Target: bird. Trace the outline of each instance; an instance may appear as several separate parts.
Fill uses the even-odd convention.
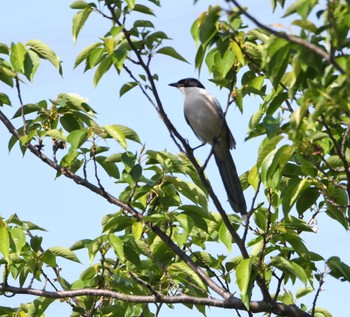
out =
[[[170,83],[169,86],[178,88],[184,95],[184,113],[186,121],[202,144],[210,144],[212,147],[213,154],[227,194],[229,203],[234,211],[246,218],[247,212],[246,202],[245,200],[235,164],[231,155],[230,150],[236,146],[235,140],[226,122],[224,113],[217,99],[207,91],[201,82],[194,78],[184,78],[175,83]]]

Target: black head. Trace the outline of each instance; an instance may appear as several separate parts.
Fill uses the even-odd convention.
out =
[[[201,82],[194,78],[187,78],[180,80],[176,83],[172,83],[168,85],[179,88],[196,87],[205,89],[205,88],[201,83]]]

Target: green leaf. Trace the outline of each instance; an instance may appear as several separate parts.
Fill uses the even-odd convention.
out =
[[[307,276],[304,269],[296,263],[280,256],[273,256],[275,257],[271,257],[271,262],[270,260],[269,266],[275,267],[279,269],[290,276],[295,277],[302,281],[306,286],[307,282]]]
[[[252,269],[251,259],[244,259],[239,262],[239,263],[236,270],[236,276],[237,284],[240,290],[240,295],[243,303],[249,311],[251,294],[250,288],[250,284]]]
[[[254,165],[250,171],[249,169],[248,177],[247,179],[249,184],[253,187],[255,191],[257,190],[260,179],[260,177],[258,169],[256,165]]]
[[[289,59],[291,51],[291,44],[286,40],[279,38],[271,37],[269,45],[267,49],[267,53],[269,57],[266,65],[268,73],[270,76],[274,88],[278,87],[280,83],[282,78],[285,74],[287,68],[289,64]]]
[[[108,239],[119,260],[120,260],[123,262],[125,261],[125,257],[123,243],[121,239],[117,236],[113,234],[109,234],[111,235],[108,235]]]
[[[54,51],[48,46],[44,43],[38,40],[31,40],[26,43],[26,44],[29,48],[39,55],[39,57],[43,59],[48,61],[59,70],[59,74],[62,75],[61,61]]]
[[[35,74],[40,64],[40,58],[38,54],[34,51],[29,49],[25,57],[24,66],[24,73],[28,80],[33,81],[34,77]]]
[[[134,237],[136,241],[134,242],[137,243],[140,247],[144,246],[147,250],[147,245],[142,243],[143,241],[140,242],[140,241],[142,237],[143,230],[143,226],[141,221],[134,221],[132,224],[132,232]],[[139,242],[141,243],[138,243]]]
[[[22,228],[16,227],[10,229],[10,233],[11,239],[14,243],[15,245],[16,254],[19,255],[20,255],[21,252],[26,243],[26,236]],[[1,240],[0,242],[1,244]]]
[[[96,156],[95,158],[96,162],[98,162],[107,173],[109,176],[114,178],[119,179],[120,177],[119,169],[118,168],[116,164],[112,162],[108,162],[106,159],[108,158],[104,156]]]
[[[2,218],[0,218],[0,252],[2,253],[5,260],[5,261],[9,262],[10,244],[10,238],[7,226],[5,222],[4,222]]]
[[[239,46],[237,42],[233,41],[230,44],[230,48],[234,54],[235,60],[237,60],[242,66],[245,65],[245,61],[241,47]]]
[[[125,1],[127,4],[129,9],[132,10],[134,9],[135,5],[135,0],[125,0]]]
[[[8,96],[5,94],[1,92],[0,93],[0,106],[4,106],[2,105],[6,104],[8,105],[11,106],[11,102]]]
[[[333,317],[333,316],[330,312],[323,308],[319,307],[315,307],[315,312],[314,317]]]
[[[66,259],[72,261],[79,263],[81,263],[77,257],[74,252],[69,249],[65,247],[58,246],[56,247],[51,247],[48,249],[47,250],[51,252],[55,255]]]
[[[154,24],[150,21],[146,20],[136,20],[134,23],[134,27],[150,28],[154,28]]]
[[[16,74],[8,65],[1,65],[1,60],[0,63],[0,80],[6,84],[11,87],[13,87],[13,79],[15,78]]]
[[[205,45],[216,35],[218,31],[217,28],[218,21],[220,16],[221,8],[218,6],[213,6],[215,7],[210,7],[206,15],[199,28],[199,38],[201,42]]]
[[[350,266],[341,261],[342,260],[338,257],[332,257],[327,260],[327,266],[328,266],[330,270],[330,274],[334,277],[342,281],[345,281],[350,282]]]
[[[170,274],[173,278],[177,280],[178,278],[182,277],[183,280],[187,285],[188,281],[193,282],[198,285],[201,289],[206,290],[207,288],[206,286],[199,277],[192,269],[188,267],[186,263],[182,262],[178,262],[176,263],[172,263],[169,267],[168,265],[168,270]]]
[[[77,39],[80,32],[89,16],[92,11],[92,9],[90,6],[83,9],[83,10],[78,12],[73,18],[72,33],[73,37],[73,41],[76,42]]]
[[[283,17],[286,17],[292,14],[297,13],[304,19],[306,19],[309,14],[314,7],[318,2],[317,0],[296,0],[288,7]]]
[[[49,298],[39,297],[41,298],[36,299],[31,303],[28,305],[28,309],[27,316],[29,317],[33,317],[44,316],[44,313],[45,311],[52,302],[54,302],[55,299]]]
[[[84,1],[77,1],[73,2],[70,6],[70,8],[75,9],[84,9],[91,6],[89,5],[91,4],[89,4]]]
[[[50,136],[52,139],[56,140],[60,140],[64,142],[68,141],[67,140],[67,138],[65,134],[62,130],[54,129],[47,131],[45,133],[46,136]]]
[[[42,261],[49,265],[51,267],[56,268],[57,266],[56,257],[51,251],[47,250],[43,253],[42,257]]]
[[[127,145],[126,143],[126,139],[131,140],[138,143],[142,143],[141,142],[138,136],[135,131],[125,126],[121,125],[106,125],[108,126],[104,126],[101,128],[105,129],[109,136],[119,142],[122,147],[126,149]]]
[[[137,82],[129,82],[125,84],[121,87],[119,94],[121,98],[121,96],[122,96],[133,88],[139,85],[139,83]]]
[[[10,51],[9,48],[6,44],[2,43],[0,43],[0,54],[10,55],[9,54]]]
[[[296,298],[298,299],[307,295],[313,292],[314,290],[313,288],[309,287],[305,287],[298,289],[296,292]]]
[[[86,141],[88,138],[88,131],[85,129],[81,129],[83,130],[75,130],[70,133],[67,137],[67,142],[70,143],[73,149],[77,149],[81,147]]]
[[[264,184],[265,184],[269,187],[275,188],[277,186],[280,179],[282,170],[296,149],[292,146],[284,145],[276,151],[271,152],[266,158],[263,163],[264,167],[262,170],[261,178]]]
[[[22,43],[20,43],[20,42],[16,44],[14,43],[11,44],[11,50],[10,59],[12,67],[18,72],[20,73],[24,73],[24,62],[27,51],[25,47]]]
[[[139,4],[135,4],[133,10],[141,13],[149,15],[153,15],[153,16],[155,15],[152,9],[146,6]]]
[[[102,60],[100,62],[97,68],[93,79],[93,83],[95,87],[96,87],[103,75],[109,70],[112,65],[112,57],[110,56],[104,56]]]
[[[188,233],[190,233],[191,232],[194,225],[194,223],[191,218],[187,215],[183,213],[181,214],[176,215],[176,218],[179,223],[181,228],[182,228]],[[186,234],[185,232],[184,234]]]
[[[214,56],[214,60],[211,64],[213,66],[209,69],[214,72],[218,72],[221,78],[225,78],[228,73],[232,68],[235,62],[235,56],[231,49],[227,49],[223,55],[218,51],[217,50]]]
[[[74,68],[75,68],[90,56],[91,53],[97,48],[102,46],[102,44],[101,42],[97,42],[88,46],[79,53],[76,59],[74,64]]]
[[[229,253],[231,251],[232,245],[232,236],[224,223],[225,222],[222,222],[219,229],[219,239],[223,242],[226,247]]]
[[[167,46],[159,49],[156,53],[161,54],[167,55],[184,62],[188,63],[188,61],[177,52],[174,48]]]
[[[301,192],[296,204],[297,210],[300,215],[301,215],[312,206],[315,204],[320,195],[320,193],[318,189],[314,187],[308,187]]]

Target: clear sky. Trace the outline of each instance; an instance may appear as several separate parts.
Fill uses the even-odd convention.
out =
[[[113,70],[103,78],[97,88],[93,87],[92,78],[93,72],[83,73],[83,67],[73,70],[74,59],[83,48],[92,43],[108,31],[109,23],[98,16],[92,18],[83,30],[76,44],[72,43],[71,22],[75,11],[68,8],[72,1],[64,0],[37,0],[29,1],[4,1],[1,6],[0,21],[0,42],[8,44],[19,41],[25,42],[31,39],[38,39],[49,45],[63,60],[63,79],[52,66],[43,62],[36,76],[34,83],[26,83],[21,86],[24,103],[38,102],[43,99],[53,99],[61,92],[73,92],[89,99],[89,103],[98,113],[99,124],[121,124],[131,127],[138,133],[148,149],[177,151],[161,121],[154,110],[136,89],[119,99],[119,89],[128,78],[125,74],[119,78]],[[118,208],[109,204],[98,196],[64,178],[55,179],[55,172],[28,153],[23,159],[17,147],[9,154],[7,148],[8,134],[0,124],[0,184],[1,194],[0,215],[5,218],[14,213],[24,220],[29,220],[47,229],[44,234],[44,247],[62,245],[68,247],[80,239],[96,237],[101,233],[101,219],[104,214],[115,212]],[[168,43],[176,48],[191,64],[182,63],[164,56],[154,58],[153,71],[159,75],[158,87],[165,109],[175,125],[188,139],[191,144],[198,145],[198,141],[184,121],[182,106],[183,98],[180,92],[167,84],[185,77],[197,77],[193,64],[196,49],[190,34],[191,24],[208,5],[218,3],[225,5],[225,1],[209,1],[200,0],[194,7],[191,0],[181,1],[162,1],[162,8],[156,10],[157,16],[154,20],[156,28],[165,32],[173,41]],[[245,102],[244,116],[235,108],[230,109],[227,119],[237,142],[237,148],[233,154],[240,175],[255,163],[258,141],[244,142],[248,128],[249,117],[259,106],[259,99],[251,98]],[[326,257],[334,255],[340,256],[344,262],[350,263],[350,256],[345,246],[345,239],[349,239],[349,235],[341,228],[327,217],[321,215],[319,219],[319,233],[305,235],[306,246]],[[349,294],[349,285],[335,281],[332,277],[327,277],[324,291],[320,294],[319,305],[325,307],[336,317],[344,316],[339,294]],[[272,16],[270,12],[271,0],[245,0],[243,4],[252,9],[251,13],[268,24],[280,22],[280,14]],[[208,81],[209,76],[204,66],[199,80],[224,104],[227,98],[225,92],[220,90]],[[63,276],[71,281],[78,278],[83,266],[62,261]],[[47,312],[46,316],[64,316],[69,314],[70,310],[68,306],[57,302]],[[175,311],[163,312],[162,316],[178,316],[182,311],[188,316],[198,316],[199,312],[176,306]],[[1,305],[16,305],[30,297],[16,296],[11,299],[1,298]],[[19,107],[15,90],[10,90],[0,82],[0,90],[8,94],[14,104],[14,108]],[[210,179],[218,179],[217,169],[212,161],[207,170]],[[198,151],[199,159],[204,160],[209,150],[207,146]],[[222,186],[218,183],[217,190],[220,198],[224,201],[226,197]],[[219,316],[233,316],[233,312],[229,310],[221,311]],[[207,317],[215,316],[219,313],[218,309],[211,309]],[[89,264],[84,253],[78,253],[84,264]],[[11,117],[15,109],[2,109]],[[133,150],[140,150],[140,145],[131,144]],[[51,149],[45,148],[48,153]],[[249,204],[249,192],[247,198]]]

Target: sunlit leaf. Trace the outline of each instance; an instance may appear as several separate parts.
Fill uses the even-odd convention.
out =
[[[80,32],[89,16],[92,11],[91,7],[89,6],[87,7],[86,7],[74,15],[73,20],[72,33],[73,37],[73,41],[76,42],[77,39]]]
[[[158,50],[157,52],[158,54],[162,54],[170,56],[174,58],[182,61],[188,63],[188,61],[177,52],[174,48],[167,46],[168,47],[163,47]]]
[[[67,248],[59,246],[55,247],[51,247],[47,249],[55,255],[66,259],[72,261],[79,263],[80,263],[79,259],[78,258],[75,254],[74,252]]]
[[[39,55],[39,57],[48,61],[57,68],[60,74],[62,75],[61,59],[60,61],[60,59],[53,50],[49,48],[46,44],[38,40],[29,40],[31,41],[27,41],[26,46],[27,46],[32,50]]]

